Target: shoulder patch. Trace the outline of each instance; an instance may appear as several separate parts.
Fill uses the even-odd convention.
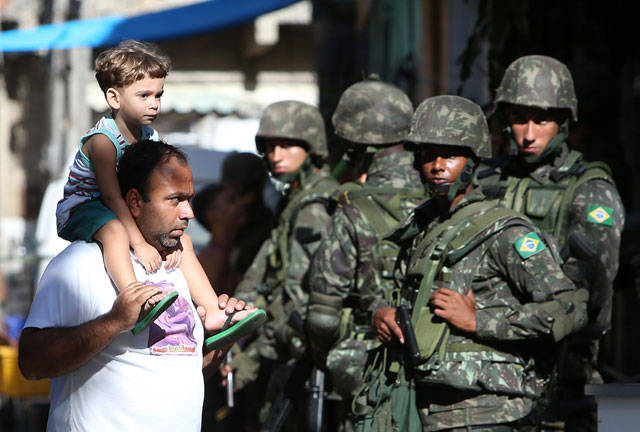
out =
[[[613,209],[609,207],[602,206],[596,205],[590,205],[587,211],[587,221],[593,223],[603,225],[612,226]]]
[[[536,232],[532,232],[518,239],[514,244],[515,249],[520,255],[524,260],[538,253],[546,248],[545,244],[543,243]]]

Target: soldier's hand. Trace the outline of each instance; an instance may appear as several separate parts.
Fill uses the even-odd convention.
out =
[[[453,326],[461,330],[471,333],[476,333],[476,319],[475,298],[472,289],[465,295],[449,289],[443,288],[437,290],[430,296],[429,303],[433,308],[433,313],[437,316],[443,319]]]
[[[396,321],[396,309],[392,307],[383,307],[376,310],[373,320],[377,335],[380,341],[388,345],[398,341],[402,344],[404,344],[404,339],[402,331]]]

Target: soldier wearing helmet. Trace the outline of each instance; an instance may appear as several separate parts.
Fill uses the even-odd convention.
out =
[[[552,345],[580,327],[586,319],[586,291],[577,289],[560,269],[554,244],[525,217],[488,200],[472,179],[480,158],[491,155],[487,124],[481,108],[469,100],[456,96],[436,96],[423,101],[414,114],[408,139],[432,198],[417,208],[411,217],[389,237],[401,247],[396,276],[399,283],[399,297],[374,312],[373,320],[379,340],[384,343],[377,358],[392,359],[385,363],[371,364],[362,395],[378,397],[378,410],[363,415],[361,423],[374,427],[387,420],[401,430],[520,430],[534,425],[535,406],[546,379],[544,364],[538,362]],[[398,311],[407,308],[416,342],[412,351],[408,323],[398,324]],[[397,401],[403,386],[408,403],[403,406]],[[384,367],[395,360],[402,362],[400,367]],[[391,419],[385,419],[384,412],[391,412]],[[376,391],[367,391],[369,383]],[[382,371],[386,380],[377,375]]]
[[[236,375],[236,388],[240,388],[260,376],[268,378],[270,387],[281,385],[283,366],[294,358],[301,355],[303,348],[301,331],[290,326],[290,316],[295,312],[304,317],[308,293],[303,284],[309,269],[311,259],[317,248],[329,218],[329,198],[339,184],[331,177],[325,160],[328,155],[324,122],[318,109],[305,103],[294,101],[283,101],[271,104],[264,110],[256,137],[256,147],[268,165],[271,179],[283,196],[276,210],[277,225],[272,229],[270,236],[263,244],[237,288],[236,293],[254,304],[261,304],[269,313],[270,319],[261,331],[260,336],[235,358],[232,367],[240,369]],[[254,389],[257,397],[263,400],[279,390],[275,389],[266,392],[263,387]]]
[[[500,200],[503,204],[528,216],[538,228],[554,236],[560,246],[565,263],[563,269],[576,285],[587,288],[590,294],[588,305],[589,322],[582,334],[568,341],[569,348],[563,361],[564,367],[559,373],[559,386],[554,398],[563,402],[552,407],[551,417],[567,420],[566,430],[596,430],[595,403],[576,403],[571,399],[584,399],[584,384],[602,382],[596,369],[598,341],[611,325],[613,281],[617,272],[621,233],[624,223],[624,209],[608,166],[601,162],[586,162],[580,152],[570,149],[566,142],[569,132],[569,122],[578,120],[577,101],[570,72],[564,64],[552,58],[538,55],[530,55],[515,60],[507,69],[496,94],[495,108],[506,124],[508,137],[513,149],[510,157],[492,162],[478,171],[478,179],[488,196]]]
[[[409,128],[413,107],[408,97],[395,86],[371,78],[352,85],[342,93],[332,119],[336,134],[346,146],[350,163],[358,168],[363,182],[344,183],[335,195],[337,208],[328,225],[327,232],[312,263],[310,274],[311,293],[307,323],[311,342],[318,365],[327,370],[335,389],[343,398],[345,412],[350,405],[353,394],[360,384],[367,350],[376,340],[372,336],[369,308],[373,304],[384,300],[385,293],[393,290],[392,271],[398,249],[395,245],[384,240],[384,236],[409,215],[412,210],[425,199],[418,172],[414,166],[413,155],[402,146]]]

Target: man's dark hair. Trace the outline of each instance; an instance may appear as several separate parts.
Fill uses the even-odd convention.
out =
[[[167,163],[173,156],[185,164],[189,163],[187,157],[182,150],[163,141],[142,140],[127,147],[126,148],[118,164],[118,178],[123,198],[129,190],[136,189],[145,201],[149,201],[149,179],[153,170],[161,163]]]

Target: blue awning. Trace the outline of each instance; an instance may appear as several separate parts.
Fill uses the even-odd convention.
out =
[[[0,33],[0,52],[10,53],[57,49],[67,49],[75,47],[96,47],[114,45],[123,40],[130,39],[153,41],[177,38],[211,32],[242,23],[261,15],[295,3],[301,0],[210,0],[204,2],[162,11],[132,16],[113,15],[91,19],[71,21],[63,23],[45,25],[34,28],[5,31]]]

